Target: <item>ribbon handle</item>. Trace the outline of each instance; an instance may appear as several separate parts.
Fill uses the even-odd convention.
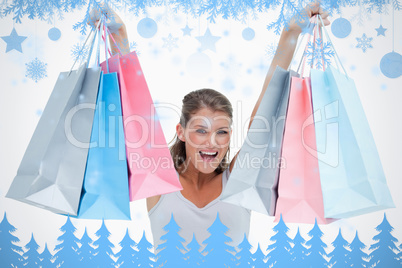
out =
[[[336,55],[335,62],[338,64],[336,60],[338,60],[347,78],[349,78],[349,77],[339,57],[338,53],[337,53],[331,40],[325,27],[322,28],[324,28],[324,32],[329,43],[330,43],[335,54]],[[323,21],[320,15],[318,15],[319,20],[321,21],[322,25],[324,25]],[[339,70],[339,66],[337,65],[337,66]]]

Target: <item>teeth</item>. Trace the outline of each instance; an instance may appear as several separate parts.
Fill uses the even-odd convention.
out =
[[[209,155],[214,155],[217,153],[215,152],[203,152],[201,151],[202,154]]]

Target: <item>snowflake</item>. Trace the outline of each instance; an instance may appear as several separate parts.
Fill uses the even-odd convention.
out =
[[[74,44],[71,50],[71,55],[74,61],[81,62],[81,61],[86,59],[88,55],[89,51],[89,48],[86,46],[82,47],[84,46],[80,43]]]
[[[134,42],[128,42],[130,41],[126,38],[124,38],[123,40],[122,38],[122,42],[121,40],[123,46],[128,46],[130,51],[135,51],[137,55],[140,55],[141,54],[139,50],[138,49],[138,45],[137,43],[133,41]]]
[[[135,42],[131,42],[129,46],[130,48],[130,50],[132,50],[136,51],[137,54],[140,54],[137,47],[137,43]]]
[[[267,46],[265,50],[265,54],[269,60],[272,60],[274,57],[277,51],[277,43],[273,42],[268,45]]]
[[[178,46],[177,44],[178,38],[174,38],[170,33],[169,36],[165,38],[162,38],[164,42],[163,47],[165,47],[170,51],[172,51],[173,48],[177,48]]]
[[[331,48],[331,43],[329,42],[323,42],[322,38],[317,38],[315,43],[313,42],[309,42],[308,44],[308,48],[305,55],[308,59],[308,65],[313,65],[315,61],[316,63],[315,67],[318,69],[324,69],[322,68],[331,64],[330,58],[334,56],[335,54],[333,50]]]
[[[26,72],[25,76],[33,80],[37,83],[37,82],[45,77],[47,77],[47,64],[35,58],[34,60],[28,63],[26,63]]]
[[[357,37],[356,39],[358,42],[356,48],[361,48],[365,54],[367,48],[373,48],[372,44],[371,46],[371,41],[374,39],[371,37],[367,38],[366,34],[364,33],[362,37],[360,38]]]

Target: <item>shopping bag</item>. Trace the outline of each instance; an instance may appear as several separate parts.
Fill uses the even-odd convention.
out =
[[[311,97],[310,78],[304,78],[292,77],[291,84],[289,102],[284,134],[278,189],[278,197],[275,215],[275,221],[279,221],[281,214],[283,219],[287,223],[308,223],[313,224],[316,219],[318,224],[327,224],[333,220],[324,217],[324,207],[316,149],[316,141]]]
[[[168,193],[181,190],[182,188],[177,175],[156,111],[143,73],[137,56],[135,52],[132,52],[123,56],[118,54],[109,59],[108,64],[111,72],[117,72],[119,76],[121,98],[122,102],[122,110],[123,114],[129,177],[130,201]],[[106,63],[104,62],[101,66],[105,71]]]
[[[110,73],[109,65],[103,72],[101,77],[91,137],[91,146],[88,153],[88,157],[78,215],[78,218],[93,219],[130,219],[130,207],[128,185],[128,176],[126,156],[121,103],[118,77],[116,72]],[[98,33],[98,51],[97,56],[99,62],[99,50],[101,33],[103,28],[106,62],[108,59],[108,42],[106,35],[105,17],[101,18]]]
[[[317,142],[319,164],[319,168],[324,201],[325,216],[339,218],[351,217],[383,209],[394,207],[376,146],[358,94],[353,80],[343,74],[331,65],[326,71],[312,70],[311,74],[313,105],[315,112],[315,119]],[[326,151],[327,146],[334,146],[334,142],[337,150],[331,154]],[[338,136],[338,139],[328,139],[328,136]]]
[[[287,71],[277,66],[254,118],[249,130],[245,141],[239,152],[228,182],[221,196],[222,201],[237,205],[265,214],[273,216],[275,211],[275,207],[277,198],[277,187],[285,119],[288,106],[290,84],[290,80],[296,73]]]
[[[82,195],[78,214],[78,218],[91,219],[130,219],[129,193],[128,190],[128,179],[122,115],[117,73],[111,73],[107,74],[103,74],[100,83],[99,92],[96,106],[91,138],[91,146],[88,153],[87,165],[85,173]]]
[[[88,151],[88,146],[91,134],[94,111],[98,89],[99,79],[101,71],[99,67],[87,69],[84,63],[77,71],[63,72],[59,75],[54,88],[43,112],[22,160],[16,175],[6,196],[24,202],[58,213],[77,215]]]

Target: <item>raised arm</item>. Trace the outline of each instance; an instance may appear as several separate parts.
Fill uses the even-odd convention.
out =
[[[117,14],[117,13],[112,10],[111,9],[112,15],[111,19],[113,24],[114,22],[116,25],[117,30],[113,31],[111,31],[111,34],[119,47],[123,55],[130,53],[128,34],[127,33],[125,24]],[[113,41],[110,37],[109,39],[111,48],[112,48],[112,53],[113,55],[119,52],[115,45]]]
[[[97,9],[93,9],[90,14],[90,20],[87,24],[93,25],[97,25],[100,18],[100,13],[102,12],[106,17],[106,23],[109,30],[114,39],[119,47],[122,54],[124,55],[130,53],[128,34],[127,33],[125,24],[115,11],[106,5],[102,6],[102,11],[100,11]],[[113,55],[119,53],[119,51],[111,38],[109,38],[110,47]]]
[[[278,65],[284,69],[288,68],[293,56],[297,43],[298,38],[302,30],[300,26],[306,23],[303,21],[295,22],[297,21],[293,20],[289,23],[289,29],[283,29],[281,34],[276,53],[272,61],[268,71],[263,85],[262,90],[253,110],[250,118],[250,122],[248,128],[249,129],[255,116],[269,83],[276,68]],[[328,14],[321,9],[319,3],[311,3],[306,6],[304,10],[306,19],[308,19],[317,14],[321,14],[325,26],[330,24],[330,21],[328,19]],[[237,153],[230,163],[230,171],[232,171],[235,162],[238,155]]]

